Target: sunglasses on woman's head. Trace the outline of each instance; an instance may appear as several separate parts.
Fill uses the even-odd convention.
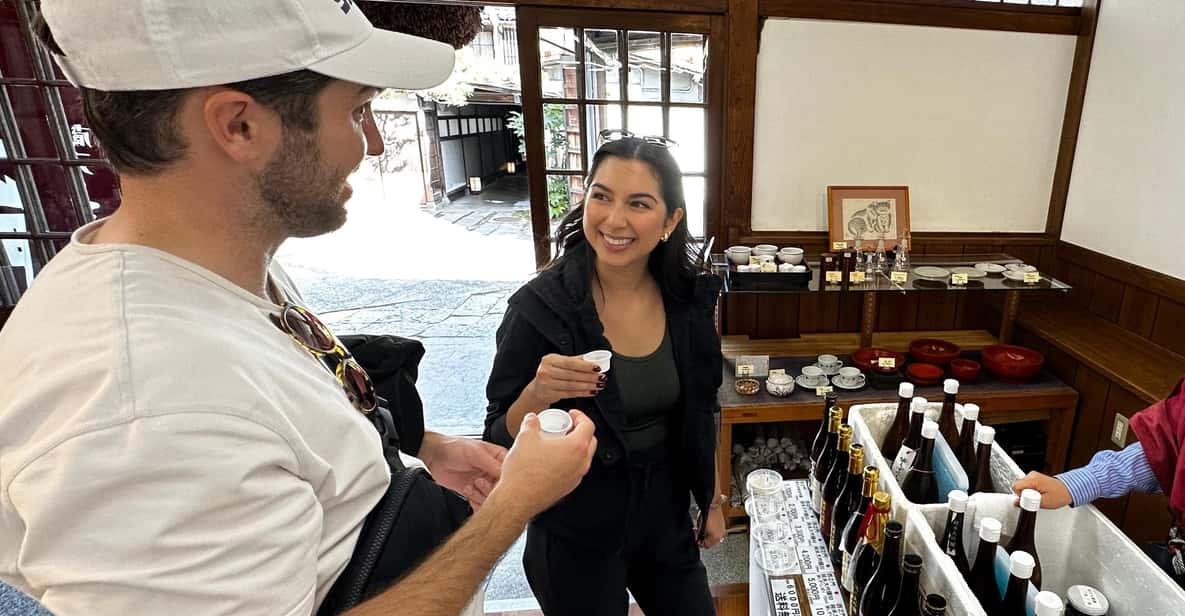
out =
[[[353,406],[362,413],[369,414],[374,411],[378,404],[377,393],[369,376],[356,360],[332,333],[314,314],[303,307],[287,302],[281,307],[280,315],[270,315],[275,324],[315,357],[336,377]]]
[[[647,136],[639,136],[632,132],[624,129],[602,129],[599,134],[602,140],[602,143],[606,142],[629,138],[638,139],[655,146],[666,148],[678,145],[676,141],[662,136],[651,135]]]

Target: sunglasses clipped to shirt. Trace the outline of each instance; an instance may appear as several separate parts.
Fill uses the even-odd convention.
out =
[[[325,366],[336,378],[353,406],[363,414],[370,415],[378,405],[378,396],[370,377],[348,350],[312,312],[301,306],[286,301],[281,308],[279,315],[271,315],[272,321]]]
[[[663,136],[650,135],[648,136],[640,136],[630,131],[623,129],[603,129],[599,133],[603,143],[627,138],[638,139],[652,145],[664,148],[668,148],[679,145],[676,141]]]

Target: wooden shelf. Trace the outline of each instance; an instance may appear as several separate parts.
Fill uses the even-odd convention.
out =
[[[827,353],[849,354],[860,348],[860,333],[828,333],[824,334],[807,334],[795,339],[751,339],[745,335],[722,336],[722,351],[727,358],[739,355],[802,356],[809,356]],[[873,334],[873,346],[903,352],[907,351],[911,341],[921,338],[938,338],[957,344],[965,350],[979,350],[999,342],[995,336],[984,330],[943,330],[936,331],[880,332]]]

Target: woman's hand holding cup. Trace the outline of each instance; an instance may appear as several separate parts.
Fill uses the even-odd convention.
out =
[[[598,394],[605,386],[607,376],[598,364],[586,360],[579,356],[565,356],[557,354],[550,354],[543,357],[537,369],[535,377],[528,386],[532,397],[548,406],[565,399],[592,397]]]

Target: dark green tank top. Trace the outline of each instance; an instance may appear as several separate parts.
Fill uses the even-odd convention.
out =
[[[667,415],[677,403],[680,395],[680,381],[669,337],[669,332],[665,332],[659,347],[652,353],[643,357],[628,357],[615,352],[611,366],[625,409],[625,439],[629,452],[639,452],[652,450],[663,445],[667,436]]]

